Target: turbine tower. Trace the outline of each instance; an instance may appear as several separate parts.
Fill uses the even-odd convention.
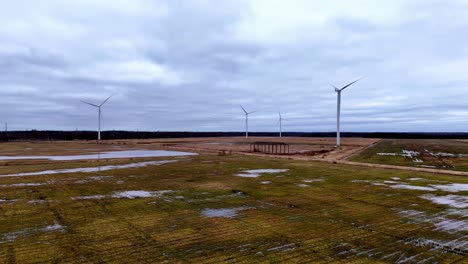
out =
[[[362,77],[346,85],[341,88],[337,88],[336,86],[332,85],[335,89],[335,91],[337,94],[337,129],[336,142],[336,146],[339,147],[341,146],[340,131],[340,120],[341,102],[341,92],[348,87],[355,83],[364,78],[365,77]]]
[[[101,119],[102,115],[101,108],[113,95],[111,95],[106,99],[99,105],[98,105],[83,101],[80,101],[84,103],[92,106],[98,108],[98,141],[102,140],[101,139]]]
[[[240,106],[244,112],[245,114],[245,118],[246,130],[245,137],[248,138],[248,115],[253,113],[257,111],[247,112],[242,106],[241,104]]]

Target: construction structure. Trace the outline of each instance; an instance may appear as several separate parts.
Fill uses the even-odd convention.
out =
[[[281,142],[254,142],[250,144],[250,152],[258,152],[270,154],[275,154],[284,155],[289,154],[289,144]]]

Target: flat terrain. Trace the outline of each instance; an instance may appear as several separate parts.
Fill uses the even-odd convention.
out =
[[[385,139],[359,153],[348,160],[359,162],[407,166],[423,168],[430,168],[463,171],[468,171],[468,141],[458,140],[431,140],[409,139]]]
[[[135,149],[170,150],[194,150],[192,145],[203,146],[196,156],[61,161],[39,160],[16,160],[0,161],[0,263],[150,263],[169,262],[218,263],[223,262],[240,263],[303,262],[326,263],[465,263],[468,256],[468,178],[462,177],[376,168],[363,168],[349,165],[249,156],[239,154],[221,155],[215,150],[204,149],[205,145],[232,145],[238,141],[230,139],[207,139],[108,141],[100,145],[90,142],[60,142],[2,143],[0,155],[70,155],[92,153],[102,149],[108,151]],[[363,148],[377,140],[348,141],[343,148],[349,151]],[[333,145],[333,138],[316,145],[311,139],[298,139],[297,144],[314,147]],[[70,170],[88,168],[88,172],[70,172]],[[36,175],[43,170],[50,174]]]

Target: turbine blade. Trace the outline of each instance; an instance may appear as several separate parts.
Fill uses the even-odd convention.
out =
[[[246,114],[252,114],[256,112],[259,112],[257,111],[253,111]]]
[[[245,114],[249,114],[248,113],[242,106],[243,105],[239,105],[245,113]]]
[[[115,95],[112,95],[110,96],[102,102],[99,106],[101,106],[105,104],[110,98],[114,96]]]
[[[348,84],[340,89],[338,90],[341,91],[342,91],[353,84],[364,78],[365,77],[362,77]]]
[[[81,102],[95,107],[99,107],[100,106],[87,102],[81,100]]]

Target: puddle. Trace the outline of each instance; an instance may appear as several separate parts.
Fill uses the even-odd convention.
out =
[[[441,185],[430,185],[430,186],[438,189],[443,191],[450,192],[455,192],[468,191],[468,184],[452,183],[453,184]]]
[[[114,198],[126,198],[131,199],[140,198],[159,197],[161,197],[163,194],[173,192],[172,190],[166,190],[154,192],[151,192],[138,190],[136,191],[126,191],[114,193],[111,197]]]
[[[425,191],[436,191],[436,189],[429,187],[420,186],[416,186],[404,184],[397,184],[395,185],[388,186],[391,188],[396,189],[416,190]]]
[[[311,185],[303,184],[300,183],[295,185],[299,186],[297,187],[308,187]]]
[[[429,200],[434,203],[442,205],[447,205],[451,207],[458,208],[467,208],[468,206],[468,196],[455,195],[437,196],[429,194],[425,194],[427,195],[418,196],[423,199]]]
[[[35,172],[31,172],[12,174],[0,175],[0,177],[23,177],[27,176],[48,175],[52,174],[73,173],[79,173],[83,172],[84,173],[97,172],[111,170],[121,169],[134,168],[138,168],[147,166],[160,165],[176,162],[174,159],[170,161],[154,161],[144,162],[132,163],[120,165],[109,165],[97,167],[76,168],[66,169],[50,170]]]
[[[175,192],[172,190],[150,191],[138,190],[129,190],[131,191],[127,191],[115,192],[109,195],[99,195],[83,196],[71,197],[72,200],[88,200],[93,199],[114,198],[125,198],[129,199],[144,198],[159,198],[165,194],[168,193]]]
[[[262,175],[260,174],[267,174],[282,173],[288,171],[288,169],[258,169],[256,170],[247,170],[243,171],[240,173],[235,175],[235,176],[251,178],[256,178],[260,176]]]
[[[201,212],[202,216],[210,218],[216,217],[231,218],[237,216],[238,212],[244,210],[249,209],[253,209],[250,207],[238,207],[234,208],[225,208],[217,209],[207,208],[202,210]]]
[[[271,181],[261,181],[260,184],[271,184]]]
[[[58,156],[0,156],[0,160],[13,160],[36,159],[45,159],[57,161],[83,160],[88,159],[107,159],[130,158],[134,158],[157,157],[164,157],[185,156],[198,155],[197,153],[183,152],[176,151],[156,150],[129,150],[127,151],[115,151],[98,153],[92,154],[80,155]]]
[[[391,180],[397,181],[401,179],[398,177],[391,177]]]

